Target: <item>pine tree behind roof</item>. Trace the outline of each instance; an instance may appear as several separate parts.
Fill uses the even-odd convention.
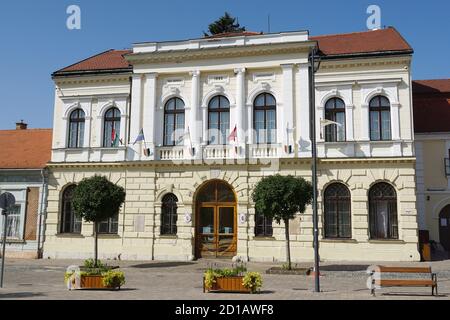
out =
[[[227,12],[225,12],[224,15],[217,20],[210,24],[208,28],[209,30],[209,34],[204,32],[204,36],[207,37],[219,34],[228,33],[237,33],[246,31],[246,27],[240,27],[240,25],[237,20],[238,19],[233,17]]]

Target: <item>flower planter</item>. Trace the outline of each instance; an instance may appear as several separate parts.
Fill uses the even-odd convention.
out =
[[[65,281],[67,286],[69,290],[80,290],[84,289],[105,290],[120,290],[121,286],[125,284],[125,280],[124,276],[122,272],[116,272],[116,274],[111,275],[112,269],[107,272],[103,272],[102,274],[94,272],[90,273],[86,271],[80,271],[80,267],[75,267],[73,268],[69,267],[70,271],[66,272]],[[104,285],[104,280],[107,285]],[[88,270],[85,267],[84,270]]]
[[[103,277],[100,275],[91,275],[89,276],[81,276],[81,288],[84,289],[106,289],[106,288],[103,284]]]
[[[243,286],[243,278],[245,278],[241,276],[238,276],[234,277],[222,277],[216,278],[216,282],[213,284],[212,288],[205,288],[205,284],[204,287],[204,293],[207,289],[208,292],[218,292],[241,293],[250,293],[251,291]],[[202,283],[205,283],[204,279]]]

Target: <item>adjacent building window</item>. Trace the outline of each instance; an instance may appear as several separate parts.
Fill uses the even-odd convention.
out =
[[[276,100],[273,95],[267,93],[263,93],[256,97],[254,101],[254,128],[256,132],[256,140],[257,144],[269,144],[276,143]]]
[[[382,141],[391,140],[391,131],[390,102],[386,97],[382,96],[376,96],[371,100],[369,105],[370,115],[370,139],[373,141]]]
[[[208,143],[214,145],[226,145],[228,141],[228,137],[230,134],[230,105],[229,101],[226,97],[222,96],[216,96],[209,102],[208,109],[208,126],[209,138]]]
[[[168,194],[163,197],[162,203],[161,226],[161,235],[177,235],[177,211],[178,205],[177,207],[178,198],[173,194]]]
[[[68,148],[82,148],[84,143],[85,120],[85,112],[81,109],[76,109],[70,114],[69,125],[69,135]]]
[[[72,233],[79,234],[81,233],[82,219],[74,213],[72,203],[73,195],[76,185],[71,185],[66,188],[63,193],[62,200],[61,226],[60,233]]]
[[[338,98],[332,98],[326,103],[325,108],[325,119],[341,124],[339,125],[333,124],[325,127],[325,138],[326,142],[342,142],[346,140],[346,132],[345,109],[345,104],[343,100]]]
[[[185,105],[183,101],[179,98],[172,98],[167,102],[165,106],[164,117],[164,145],[169,146],[184,145],[183,140],[185,133],[184,129],[185,127]]]
[[[120,110],[114,107],[110,109],[105,113],[104,122],[104,130],[103,147],[118,147],[120,139],[120,127],[121,115]]]
[[[370,231],[370,235],[371,239],[398,239],[397,205],[397,197],[396,192],[390,184],[386,183],[376,183],[369,191],[369,209]]]
[[[351,198],[349,189],[344,185],[340,183],[334,183],[327,187],[324,193],[324,228],[325,238],[351,238],[352,234],[351,229]]]
[[[256,213],[255,216],[255,236],[258,237],[272,237],[273,235],[273,220],[267,217],[262,214]]]
[[[117,215],[113,217],[99,223],[98,226],[98,233],[101,234],[117,234],[118,232],[118,219],[119,215],[117,213]]]
[[[16,205],[11,208],[8,211],[7,219],[6,224],[6,237],[9,239],[20,240],[23,238],[22,233],[23,230],[21,209],[21,205]],[[2,216],[2,222],[0,225],[1,227],[0,236],[3,237],[4,227],[5,216]]]

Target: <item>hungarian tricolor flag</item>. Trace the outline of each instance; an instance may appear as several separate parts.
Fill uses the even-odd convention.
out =
[[[111,147],[118,147],[119,143],[119,136],[114,128],[112,129],[111,138]]]

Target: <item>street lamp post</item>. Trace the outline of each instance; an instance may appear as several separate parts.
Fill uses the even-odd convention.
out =
[[[314,262],[315,290],[316,293],[320,292],[320,272],[319,239],[318,216],[317,196],[318,194],[317,181],[317,159],[316,126],[315,99],[315,74],[318,70],[320,65],[320,61],[316,55],[316,48],[314,48],[309,57],[310,63],[309,69],[310,87],[310,120],[312,153],[312,173],[313,195],[313,230]]]

